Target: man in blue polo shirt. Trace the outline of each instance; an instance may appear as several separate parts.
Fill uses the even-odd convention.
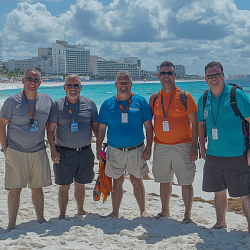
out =
[[[198,102],[198,127],[201,146],[201,153],[202,157],[205,161],[203,179],[203,191],[215,193],[215,205],[217,221],[213,228],[216,229],[227,228],[225,218],[227,207],[227,189],[231,197],[241,197],[243,211],[248,221],[248,229],[250,233],[250,198],[249,175],[250,155],[249,150],[244,158],[243,152],[246,151],[245,139],[242,130],[242,125],[240,117],[235,115],[230,104],[230,91],[232,86],[225,84],[222,63],[212,61],[206,65],[205,70],[207,84],[210,88],[205,107],[203,112],[203,96],[201,96]],[[244,117],[250,122],[250,102],[246,94],[242,91],[237,89],[236,94],[237,106]],[[208,139],[208,145],[206,150],[205,146],[205,130],[206,128]]]
[[[141,216],[148,216],[145,210],[145,192],[142,180],[142,176],[150,171],[149,170],[146,161],[150,159],[152,142],[153,138],[152,115],[150,107],[145,98],[135,94],[131,93],[132,82],[130,73],[126,71],[120,71],[117,75],[115,84],[117,91],[117,95],[105,100],[101,107],[98,119],[99,126],[97,140],[97,156],[100,161],[100,153],[103,140],[106,132],[106,128],[108,128],[107,135],[108,145],[106,156],[106,166],[105,171],[106,175],[113,178],[113,185],[112,200],[113,212],[106,217],[119,217],[119,209],[123,194],[124,172],[127,170],[134,189],[134,194],[140,209]],[[146,133],[147,144],[144,148],[144,141],[143,124],[147,132]]]

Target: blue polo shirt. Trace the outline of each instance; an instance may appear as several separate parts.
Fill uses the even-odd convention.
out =
[[[98,119],[98,123],[107,125],[108,129],[107,134],[108,144],[113,147],[129,147],[139,145],[143,140],[144,142],[143,123],[152,119],[152,115],[150,107],[148,103],[145,98],[140,96],[136,94],[133,94],[130,107],[128,111],[128,123],[122,123],[121,119],[123,111],[120,108],[115,96],[105,100],[100,109]],[[119,101],[123,107],[125,111],[126,105],[128,101]]]
[[[239,156],[243,155],[243,152],[246,151],[245,140],[242,130],[242,125],[240,117],[235,115],[230,103],[230,93],[232,86],[226,84],[221,94],[216,98],[215,98],[210,89],[208,94],[205,108],[203,113],[203,95],[199,98],[198,105],[198,122],[203,122],[203,117],[205,117],[206,122],[206,126],[208,138],[208,143],[207,154],[210,155],[224,157],[232,157]],[[237,105],[240,111],[245,118],[250,117],[250,101],[246,94],[242,90],[236,89],[236,95]],[[212,129],[215,128],[218,130],[218,140],[212,140]]]

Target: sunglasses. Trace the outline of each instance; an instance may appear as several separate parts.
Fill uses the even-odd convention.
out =
[[[160,74],[160,76],[166,75],[166,74],[170,76],[171,76],[176,72],[170,71],[167,72],[163,71],[158,73]]]
[[[222,73],[216,73],[218,74],[207,75],[205,76],[209,79],[213,79],[213,77],[218,78],[220,78]]]
[[[36,83],[40,82],[40,79],[38,78],[25,77],[26,81],[30,82],[34,81],[34,83]]]
[[[65,86],[69,89],[70,89],[74,86],[75,89],[79,89],[80,87],[80,85],[78,84],[66,84]]]

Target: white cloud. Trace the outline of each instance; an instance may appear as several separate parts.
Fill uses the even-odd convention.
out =
[[[49,46],[57,39],[63,39],[64,34],[70,43],[91,44],[91,54],[96,54],[104,58],[115,59],[124,56],[138,56],[143,62],[142,68],[154,70],[156,65],[165,60],[171,60],[177,64],[186,64],[189,73],[195,73],[199,67],[211,60],[217,60],[227,64],[229,60],[234,64],[246,63],[245,50],[249,50],[248,45],[250,41],[250,11],[238,10],[233,0],[158,0],[115,0],[108,5],[104,5],[96,0],[79,0],[66,12],[57,17],[51,15],[44,4],[19,3],[15,9],[8,13],[2,34],[4,46],[4,58],[18,56],[27,58],[31,55],[37,55],[37,46]]]

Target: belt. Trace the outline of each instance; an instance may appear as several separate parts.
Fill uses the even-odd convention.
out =
[[[91,144],[88,145],[80,148],[70,148],[62,146],[60,146],[56,145],[57,148],[68,150],[73,151],[81,151],[91,148]]]
[[[130,151],[134,149],[138,148],[144,145],[144,142],[140,143],[139,145],[131,147],[121,148],[115,148],[120,150],[123,151]]]

